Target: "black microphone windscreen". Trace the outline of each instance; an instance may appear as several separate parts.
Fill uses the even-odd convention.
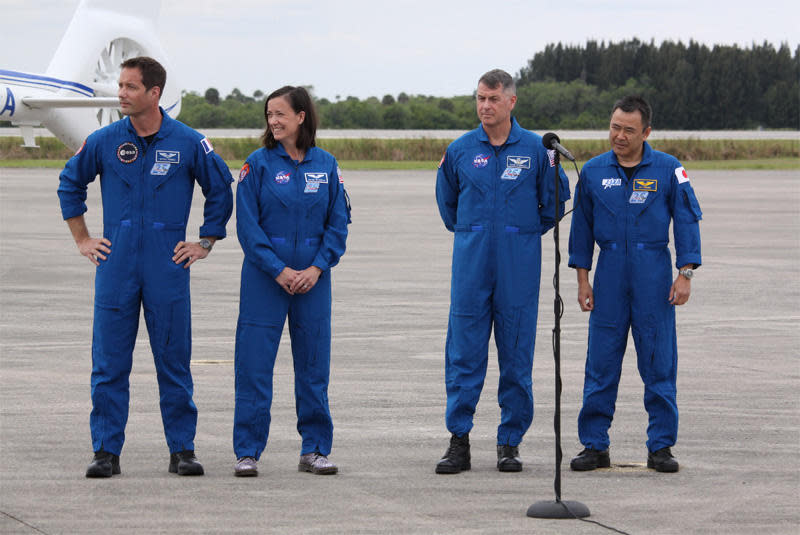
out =
[[[553,141],[560,143],[560,138],[556,134],[552,132],[548,132],[542,137],[542,142],[545,148],[550,149],[554,149]]]

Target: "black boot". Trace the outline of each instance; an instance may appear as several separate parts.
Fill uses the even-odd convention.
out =
[[[435,471],[439,474],[455,474],[466,470],[470,470],[471,466],[470,460],[471,460],[469,440],[469,433],[459,437],[454,434],[451,437],[449,446],[443,457],[438,461]]]
[[[502,472],[518,472],[522,471],[522,461],[519,455],[518,446],[502,445],[497,445],[497,469]]]
[[[654,469],[659,472],[677,472],[679,469],[679,464],[676,459],[672,456],[670,447],[665,447],[653,452],[648,452],[648,456],[647,467]]]
[[[610,467],[610,458],[608,450],[601,451],[590,448],[586,448],[570,461],[570,468],[574,471],[587,471],[594,470],[598,468],[606,468]]]
[[[88,478],[109,478],[113,475],[117,475],[121,473],[119,461],[119,456],[110,453],[100,449],[94,455],[93,459],[87,468],[85,476]]]
[[[203,475],[204,471],[203,467],[196,458],[193,450],[183,450],[183,451],[171,454],[170,456],[169,473],[176,473],[179,475]]]

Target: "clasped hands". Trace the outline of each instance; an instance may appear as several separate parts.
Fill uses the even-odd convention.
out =
[[[313,265],[303,270],[295,270],[287,266],[280,273],[275,280],[285,291],[291,295],[300,294],[304,294],[310,291],[316,284],[322,272],[320,268]]]

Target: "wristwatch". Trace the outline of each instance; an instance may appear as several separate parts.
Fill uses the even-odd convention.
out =
[[[693,276],[693,270],[689,268],[685,268],[687,269],[681,269],[679,270],[679,274],[684,276],[687,279],[691,280]]]
[[[209,240],[205,238],[201,238],[199,241],[199,245],[203,248],[209,251],[213,248],[213,243]]]

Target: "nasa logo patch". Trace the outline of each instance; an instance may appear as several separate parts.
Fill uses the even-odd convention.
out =
[[[117,147],[117,156],[120,161],[127,164],[134,162],[138,156],[138,147],[134,143],[130,142],[126,142]]]
[[[276,183],[281,184],[285,184],[289,182],[290,180],[290,173],[285,171],[280,171],[275,177],[275,179]]]
[[[487,166],[489,161],[490,156],[481,153],[475,156],[472,163],[475,168],[483,168]]]

